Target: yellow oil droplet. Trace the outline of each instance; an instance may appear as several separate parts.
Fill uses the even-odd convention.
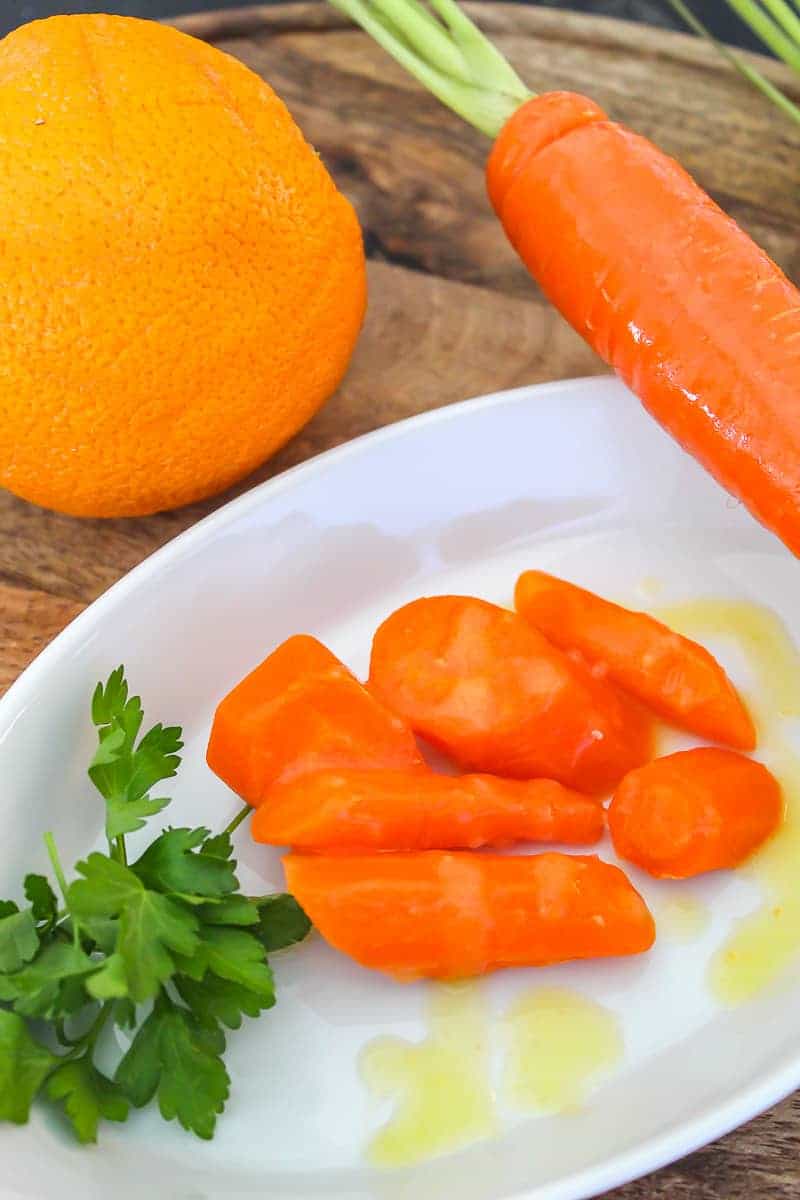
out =
[[[700,936],[708,926],[710,918],[709,910],[703,903],[689,893],[672,895],[657,909],[656,918],[659,935],[673,942],[688,943]]]
[[[714,992],[723,1003],[734,1004],[750,999],[775,981],[800,952],[800,757],[788,742],[783,726],[786,719],[800,717],[800,653],[780,619],[767,608],[745,602],[708,600],[676,606],[657,615],[684,635],[697,638],[719,635],[734,638],[747,656],[758,684],[749,702],[759,733],[759,754],[781,782],[787,811],[782,827],[742,869],[756,879],[764,890],[763,904],[741,921],[710,964],[710,982]]]
[[[366,1155],[374,1165],[396,1167],[410,1164],[459,1148],[496,1133],[497,1119],[490,1077],[489,1019],[483,995],[477,984],[434,985],[430,997],[429,1034],[424,1041],[415,1044],[395,1037],[377,1038],[365,1047],[361,1059],[361,1073],[366,1084],[376,1097],[394,1099],[396,1109],[387,1124],[374,1136]]]
[[[750,698],[751,711],[760,727],[759,735],[768,740],[775,734],[774,721],[784,717],[800,717],[800,652],[780,618],[768,608],[750,602],[707,599],[671,606],[653,614],[686,636],[698,638],[720,635],[733,639],[745,652],[758,680],[757,694]]]
[[[519,1110],[557,1112],[573,1110],[582,1104],[592,1085],[622,1057],[623,1039],[616,1016],[603,1007],[575,993],[562,989],[541,988],[524,994],[510,1008],[505,1018],[508,1041],[504,1088],[509,1105]]]

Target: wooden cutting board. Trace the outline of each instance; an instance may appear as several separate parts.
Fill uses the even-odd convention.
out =
[[[360,433],[436,406],[515,385],[602,372],[603,366],[542,300],[505,241],[485,199],[482,169],[487,143],[424,93],[362,35],[320,2],[251,8],[184,17],[177,24],[235,54],[272,83],[360,212],[370,261],[370,313],[349,375],[340,392],[290,445],[237,491]],[[800,282],[800,131],[743,82],[709,47],[689,37],[605,18],[499,3],[467,5],[535,91],[564,87],[587,92],[616,117],[632,125],[678,157],[722,205],[751,232],[794,279]],[[151,551],[234,495],[234,491],[209,502],[153,518],[101,522],[79,521],[40,510],[0,493],[0,691],[75,614]],[[795,1097],[735,1134],[656,1175],[613,1192],[614,1200],[797,1200],[800,1195],[800,1100]],[[780,66],[760,63],[770,76],[791,92],[794,80]]]

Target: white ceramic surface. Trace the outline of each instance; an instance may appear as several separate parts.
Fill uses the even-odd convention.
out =
[[[624,601],[645,604],[642,580],[659,581],[659,603],[707,595],[741,597],[769,604],[800,633],[800,565],[663,435],[624,388],[609,378],[522,389],[447,408],[362,438],[253,490],[168,545],[122,580],[58,637],[0,701],[1,894],[15,894],[23,870],[46,866],[40,834],[54,828],[65,862],[73,863],[100,835],[101,810],[84,773],[94,743],[86,707],[94,682],[122,661],[151,721],[180,722],[187,748],[169,819],[221,827],[239,805],[203,764],[213,705],[222,694],[285,636],[301,630],[319,635],[359,673],[366,668],[371,630],[395,606],[420,594],[462,590],[508,604],[518,570],[537,564]],[[744,1007],[723,1012],[708,993],[704,977],[709,954],[755,897],[750,882],[733,878],[697,881],[693,892],[713,904],[713,920],[703,936],[687,947],[663,942],[641,960],[502,973],[486,983],[491,1008],[499,1013],[520,990],[540,981],[574,988],[618,1013],[625,1035],[625,1059],[579,1114],[542,1118],[507,1117],[498,1138],[413,1168],[388,1173],[366,1166],[363,1147],[390,1110],[371,1099],[357,1073],[358,1051],[377,1033],[423,1036],[424,985],[400,986],[366,972],[315,940],[277,960],[278,1007],[228,1038],[233,1093],[213,1143],[204,1144],[149,1112],[103,1130],[99,1147],[79,1149],[41,1105],[26,1128],[0,1127],[1,1197],[204,1200],[259,1196],[275,1200],[579,1200],[657,1167],[751,1117],[800,1083],[800,975],[790,973],[774,991]],[[244,829],[239,836],[242,883],[259,891],[282,885],[278,855],[249,843]]]

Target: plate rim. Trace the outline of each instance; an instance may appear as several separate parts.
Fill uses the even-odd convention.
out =
[[[281,492],[303,476],[312,475],[329,464],[347,459],[367,446],[378,445],[402,436],[411,430],[458,418],[462,414],[520,402],[527,395],[543,396],[566,388],[612,384],[625,391],[625,385],[612,374],[600,374],[519,386],[474,396],[406,417],[364,433],[312,456],[253,486],[178,533],[143,558],[95,598],[47,643],[0,697],[0,740],[6,726],[6,711],[19,693],[29,688],[52,658],[79,635],[83,627],[131,588],[159,568],[162,560],[182,551],[212,532],[251,510],[257,509],[264,498]]]
[[[566,390],[619,390],[621,395],[629,390],[612,374],[599,374],[525,385],[471,397],[416,414],[366,432],[319,453],[245,490],[168,540],[115,581],[65,626],[15,679],[0,700],[0,742],[4,739],[49,668],[75,645],[89,629],[131,591],[158,573],[163,565],[269,501],[293,485],[327,467],[428,426],[459,419],[469,413],[515,405]],[[567,1177],[541,1185],[526,1184],[524,1189],[506,1193],[497,1200],[586,1200],[664,1168],[747,1123],[800,1088],[800,1054],[771,1069],[762,1078],[740,1088],[722,1104],[622,1152]],[[20,1194],[0,1184],[0,1197],[15,1198]]]

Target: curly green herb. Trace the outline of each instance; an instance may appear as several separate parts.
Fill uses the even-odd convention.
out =
[[[156,785],[175,776],[180,764],[181,728],[156,725],[140,737],[143,716],[140,698],[130,695],[122,666],[95,690],[91,710],[99,741],[88,774],[105,801],[107,852],[92,852],[75,867],[77,877],[68,883],[51,833],[44,837],[60,899],[46,877],[29,873],[22,884],[27,906],[0,900],[0,1119],[24,1125],[37,1095],[60,1105],[80,1142],[95,1142],[101,1120],[125,1121],[131,1109],[157,1100],[161,1115],[208,1140],[229,1095],[230,1082],[223,1060],[227,1030],[239,1029],[243,1016],[255,1018],[275,1003],[274,984],[266,954],[303,940],[311,924],[292,897],[283,894],[252,898],[240,894],[230,833],[236,822],[214,837],[207,828],[165,828],[136,860],[129,863],[125,838],[166,807],[170,800],[149,794]],[[98,1068],[95,1049],[110,1023],[132,1032],[132,1043],[112,1076]]]

